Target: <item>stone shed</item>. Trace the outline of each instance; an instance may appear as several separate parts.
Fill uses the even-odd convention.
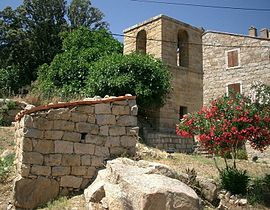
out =
[[[63,195],[83,189],[91,183],[98,170],[104,167],[104,163],[108,160],[123,155],[134,155],[138,132],[137,121],[137,107],[135,97],[131,96],[124,96],[99,99],[55,104],[33,108],[29,110],[24,110],[17,115],[16,132],[16,157],[17,177],[15,181],[14,194],[15,206],[21,208],[34,208],[54,198],[60,194]]]

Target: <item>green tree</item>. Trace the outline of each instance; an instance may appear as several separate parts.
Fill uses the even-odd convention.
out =
[[[80,26],[84,26],[93,29],[107,28],[109,24],[104,21],[103,22],[104,14],[97,8],[93,7],[90,0],[72,0],[72,1],[68,9],[68,17],[72,28],[76,28]]]
[[[119,96],[128,93],[137,96],[137,104],[142,107],[140,108],[159,107],[163,105],[170,90],[170,75],[165,65],[160,61],[148,55],[136,54],[122,55],[117,54],[108,56],[101,59],[90,66],[90,71],[88,76],[87,85],[85,92],[87,96],[93,96],[97,95],[101,96],[110,95]]]
[[[89,73],[90,66],[96,61],[102,57],[114,53],[122,53],[122,44],[111,36],[112,35],[103,29],[95,31],[91,31],[89,28],[81,27],[69,33],[62,34],[64,35],[63,44],[63,53],[59,54],[55,57],[50,65],[44,65],[39,69],[38,76],[38,88],[45,98],[55,96],[59,96],[65,98],[69,98],[75,95],[80,95],[86,84],[86,79]]]

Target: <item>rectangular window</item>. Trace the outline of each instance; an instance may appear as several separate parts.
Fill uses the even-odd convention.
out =
[[[180,106],[179,113],[179,118],[182,119],[184,115],[188,113],[187,107],[183,106]]]
[[[227,68],[232,68],[239,67],[240,65],[240,49],[233,49],[235,50],[226,51],[226,58]]]
[[[232,84],[228,84],[227,88],[227,92],[228,96],[230,96],[234,97],[239,93],[241,94],[242,91],[241,90],[242,86],[241,88],[241,83],[236,83]]]

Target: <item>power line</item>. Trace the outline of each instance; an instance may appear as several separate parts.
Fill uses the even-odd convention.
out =
[[[227,48],[231,47],[238,48],[261,48],[263,47],[270,48],[270,45],[226,45],[218,44],[204,43],[186,42],[181,42],[182,45],[188,45],[186,44],[193,45],[205,46],[214,47],[220,47]],[[150,38],[146,38],[147,41],[149,41],[163,42],[167,43],[178,44],[178,42],[169,40],[165,40]],[[129,35],[114,33],[111,34],[114,36],[123,37],[134,38],[132,39],[137,39],[137,37]],[[270,43],[270,40],[269,41]]]
[[[222,9],[238,10],[247,11],[267,12],[270,12],[270,8],[254,8],[236,7],[226,6],[208,5],[199,4],[185,3],[167,2],[163,1],[151,0],[129,0],[129,1],[145,3],[165,4],[168,5],[182,6],[197,7],[207,8]]]

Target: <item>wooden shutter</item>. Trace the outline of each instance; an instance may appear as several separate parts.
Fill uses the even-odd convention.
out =
[[[239,66],[238,57],[238,50],[234,50],[234,51],[227,52],[228,64],[228,68],[233,67]]]
[[[234,97],[235,97],[237,93],[241,93],[241,87],[240,89],[241,85],[240,83],[234,83],[236,84],[232,84],[228,85],[228,95]]]

